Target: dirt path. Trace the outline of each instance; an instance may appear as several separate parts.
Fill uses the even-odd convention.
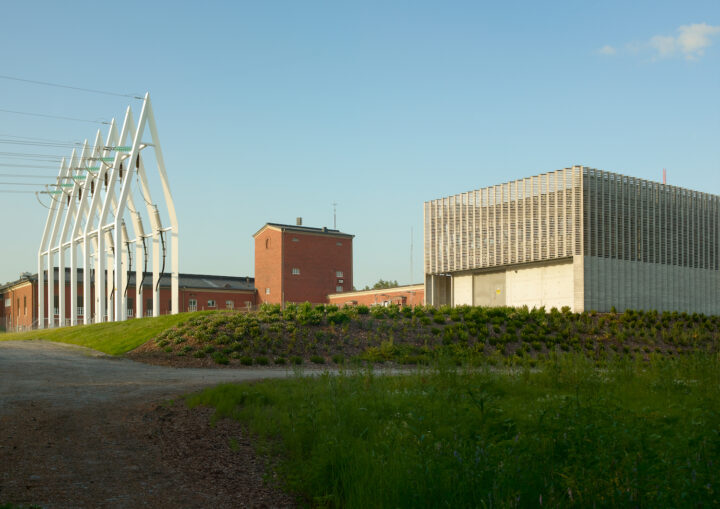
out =
[[[253,453],[250,440],[236,423],[224,421],[211,428],[209,424],[209,410],[188,411],[183,405],[159,405],[163,401],[216,383],[288,376],[288,371],[272,369],[218,370],[196,369],[177,369],[148,365],[111,357],[83,348],[37,341],[33,342],[0,342],[0,503],[36,504],[45,507],[286,507],[294,505],[289,497],[263,483],[264,465]],[[239,445],[234,452],[229,445],[231,437]]]

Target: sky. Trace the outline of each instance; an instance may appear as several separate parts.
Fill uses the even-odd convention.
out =
[[[423,281],[423,202],[577,164],[661,182],[664,167],[670,184],[720,194],[720,1],[632,1],[540,2],[416,1],[270,1],[204,2],[185,7],[182,2],[12,2],[4,5],[0,23],[0,171],[0,210],[4,211],[0,241],[0,282],[16,280],[22,271],[34,272],[47,210],[34,194],[1,192],[42,188],[7,183],[51,183],[60,164],[34,161],[27,153],[70,157],[72,148],[17,145],[18,138],[80,142],[108,129],[95,121],[122,120],[128,104],[137,117],[142,103],[136,99],[28,83],[14,78],[134,95],[150,93],[179,222],[181,272],[253,277],[253,234],[267,222],[293,224],[301,216],[305,226],[333,227],[335,202],[337,229],[354,235],[354,283],[358,289],[382,279],[409,284]],[[80,119],[71,120],[16,114],[7,110]]]

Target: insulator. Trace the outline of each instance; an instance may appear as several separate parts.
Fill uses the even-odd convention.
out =
[[[91,195],[95,194],[94,193],[94,180],[95,179],[91,180]]]
[[[68,193],[67,198],[67,202],[68,206],[70,205],[70,201],[71,197]]]
[[[141,217],[139,212],[137,212],[136,215],[136,229],[138,237],[141,238],[145,235]]]
[[[136,160],[136,169],[139,169],[140,163],[140,154],[138,153]]]
[[[119,177],[122,181],[123,175],[123,167],[122,163],[120,163],[119,170]]]
[[[158,208],[155,205],[154,211],[155,227],[156,229],[160,229],[161,227],[161,222]]]
[[[128,233],[124,219],[121,225],[122,231],[121,229],[124,242],[128,242],[129,240],[129,238]]]
[[[82,191],[80,188],[78,191],[78,202],[80,202],[82,198]]]
[[[104,174],[104,185],[107,190],[108,182],[108,175],[107,170]]]

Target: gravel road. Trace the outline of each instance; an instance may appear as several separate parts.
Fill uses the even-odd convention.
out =
[[[106,355],[85,348],[41,341],[0,342],[0,503],[35,504],[46,507],[291,507],[294,503],[287,495],[263,482],[265,462],[254,454],[252,440],[235,422],[227,421],[209,427],[210,410],[204,409],[190,411],[182,404],[166,406],[159,403],[192,391],[225,382],[236,382],[289,376],[293,371],[277,369],[226,369],[172,368],[145,364]],[[230,439],[241,447],[229,448]]]

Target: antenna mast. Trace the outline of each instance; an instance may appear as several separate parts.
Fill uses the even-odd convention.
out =
[[[337,229],[336,216],[336,210],[337,202],[334,202],[332,203],[333,207],[333,229]]]

